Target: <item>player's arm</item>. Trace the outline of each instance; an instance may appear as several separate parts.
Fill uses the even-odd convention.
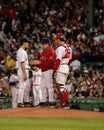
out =
[[[69,47],[69,55],[70,53],[69,61],[68,65],[70,65],[73,60],[72,57],[72,49],[73,48]]]
[[[41,61],[39,60],[31,60],[30,63],[32,65],[40,65],[41,63]]]
[[[53,67],[54,72],[56,72],[59,67],[63,54],[62,52],[64,52],[62,50],[66,48],[59,46],[61,47],[58,47],[56,51],[56,55],[57,55],[55,63]]]
[[[56,55],[54,51],[49,51],[51,52],[47,53],[46,58],[46,60],[40,60],[41,62],[41,66],[44,66],[44,68],[51,69],[52,69],[56,59]]]
[[[24,80],[27,80],[26,68],[25,67],[24,62],[21,62],[21,67],[23,72],[24,78]]]
[[[54,72],[56,72],[56,71],[59,67],[61,61],[59,60],[61,59],[57,59],[55,62],[54,66],[53,67]]]

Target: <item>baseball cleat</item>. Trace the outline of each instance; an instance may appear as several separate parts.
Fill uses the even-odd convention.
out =
[[[46,107],[46,102],[41,102],[40,101],[39,106],[42,108]]]
[[[24,108],[25,107],[24,104],[20,103],[18,103],[18,107]]]
[[[59,104],[57,104],[53,107],[57,109],[59,109],[63,107]]]
[[[49,102],[48,104],[49,108],[55,108],[56,103],[54,102]]]
[[[36,108],[42,108],[40,107],[42,106],[38,105],[33,106]]]
[[[67,110],[71,108],[69,106],[65,106],[61,108],[65,110]]]
[[[24,105],[26,107],[32,107],[31,103],[27,102],[25,102]]]

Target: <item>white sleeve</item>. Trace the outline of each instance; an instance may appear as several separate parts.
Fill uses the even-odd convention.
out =
[[[72,59],[72,49],[73,48],[69,47],[70,55],[70,59]]]
[[[65,47],[61,46],[59,46],[56,50],[56,57],[57,55],[56,59],[60,59],[60,61],[65,54]]]

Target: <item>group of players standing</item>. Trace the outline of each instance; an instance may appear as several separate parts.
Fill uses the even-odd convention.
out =
[[[17,74],[19,78],[18,98],[17,99],[17,106],[20,107],[30,106],[31,105],[29,101],[31,100],[29,98],[30,86],[29,71],[32,70],[32,78],[31,76],[33,94],[34,100],[33,104],[34,106],[38,106],[45,107],[43,106],[54,107],[67,107],[68,105],[68,93],[65,85],[66,83],[67,78],[69,74],[69,61],[71,60],[72,56],[72,50],[65,42],[65,38],[64,34],[60,33],[56,34],[53,37],[54,49],[53,47],[50,40],[47,38],[43,38],[42,43],[42,48],[43,50],[38,59],[34,59],[29,62],[28,59],[28,55],[26,51],[26,50],[29,46],[28,40],[25,38],[21,38],[20,41],[21,46],[20,47],[17,52],[17,59],[16,63],[18,70],[17,69]],[[57,89],[57,93],[59,97],[59,104],[55,104],[54,93],[53,76],[55,80],[55,89]]]

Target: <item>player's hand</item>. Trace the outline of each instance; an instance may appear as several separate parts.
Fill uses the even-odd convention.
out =
[[[24,80],[27,80],[27,76],[28,75],[24,74]]]
[[[38,60],[31,60],[30,63],[32,65],[40,65],[40,61]]]
[[[34,63],[34,60],[30,60],[29,63],[31,65],[35,64]]]

